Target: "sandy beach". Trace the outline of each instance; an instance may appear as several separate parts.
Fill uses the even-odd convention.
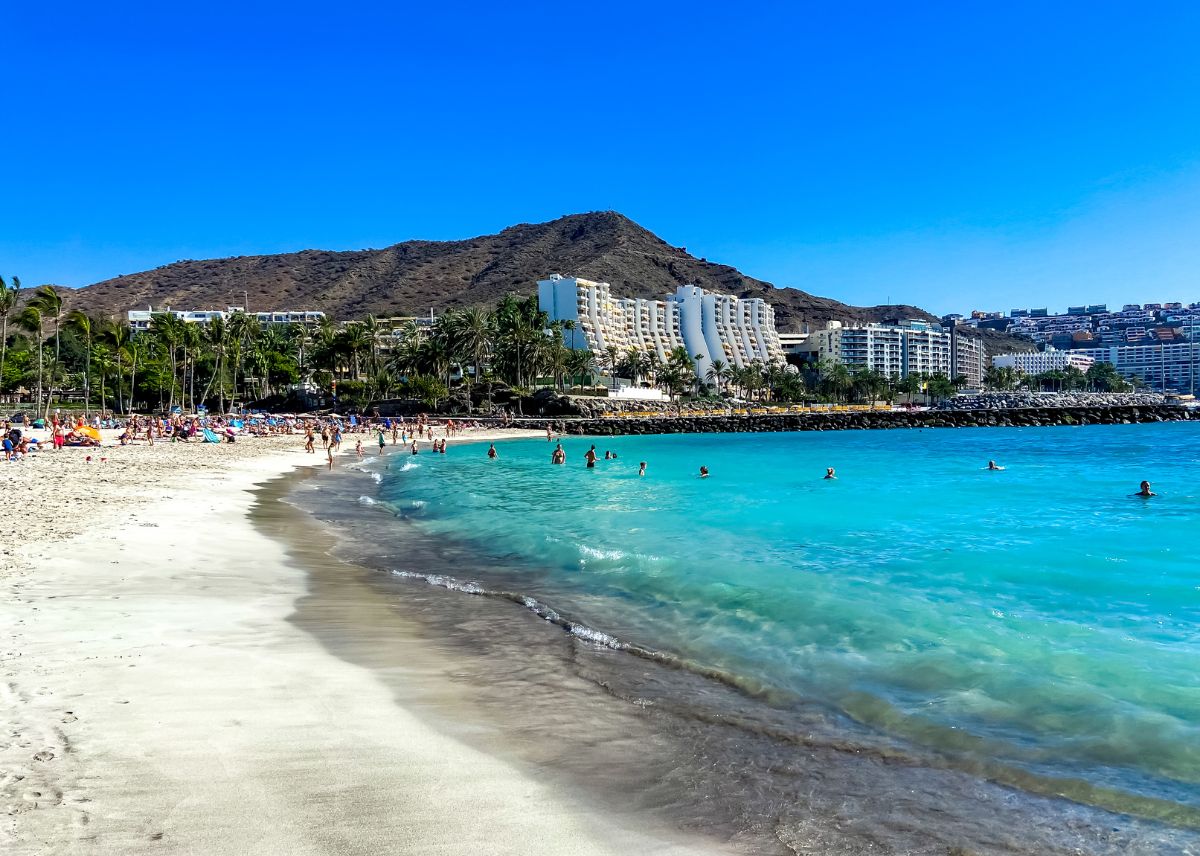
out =
[[[0,467],[0,485],[14,514],[7,528],[0,568],[0,705],[5,723],[0,747],[0,851],[13,854],[186,854],[531,853],[696,853],[709,847],[673,834],[612,822],[522,770],[453,739],[403,708],[373,672],[340,659],[288,618],[307,589],[306,570],[288,561],[284,547],[256,529],[248,519],[258,485],[300,466],[324,466],[324,455],[304,455],[301,436],[281,436],[214,445],[168,443],[49,452]],[[472,432],[460,440],[502,439],[532,432]],[[352,434],[337,465],[353,464],[353,439]]]

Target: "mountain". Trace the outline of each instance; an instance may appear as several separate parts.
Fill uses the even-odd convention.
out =
[[[343,251],[306,250],[294,253],[176,262],[153,270],[118,277],[76,290],[70,295],[70,307],[117,317],[134,308],[210,309],[249,303],[248,310],[322,310],[341,320],[365,316],[417,315],[459,307],[494,304],[507,293],[536,294],[536,281],[556,272],[609,282],[617,296],[662,298],[681,284],[697,284],[709,290],[765,299],[775,307],[778,330],[785,332],[835,319],[850,323],[901,318],[934,318],[923,310],[908,305],[856,307],[791,288],[777,288],[728,266],[693,257],[685,248],[672,246],[621,214],[609,211],[570,215],[546,223],[513,225],[497,234],[456,241],[407,241],[382,249]]]

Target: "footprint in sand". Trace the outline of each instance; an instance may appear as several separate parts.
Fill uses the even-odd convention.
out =
[[[49,750],[42,750],[33,755],[34,760],[42,762],[47,762],[56,758],[55,753]]]

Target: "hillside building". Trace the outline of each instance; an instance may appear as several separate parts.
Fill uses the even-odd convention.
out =
[[[984,368],[984,347],[980,339],[953,331],[948,332],[940,325],[917,320],[909,320],[896,324],[870,324],[848,328],[834,321],[824,330],[811,334],[808,346],[822,362],[845,365],[852,370],[872,370],[894,380],[916,374],[926,376],[940,374],[950,377],[965,376],[969,387],[979,388],[982,384]]]
[[[994,357],[991,364],[998,368],[1012,368],[1025,375],[1036,375],[1051,371],[1063,371],[1070,367],[1086,372],[1096,360],[1081,351],[1067,351],[1049,350],[1041,352],[1007,354]]]
[[[133,332],[142,332],[151,329],[153,317],[157,315],[171,315],[187,323],[206,324],[217,317],[226,320],[234,314],[244,313],[244,307],[228,307],[224,310],[173,310],[169,308],[158,310],[131,310],[127,312],[127,322]],[[263,328],[276,324],[299,324],[310,327],[320,324],[325,317],[325,313],[318,311],[289,310],[250,313]]]
[[[772,307],[760,298],[745,299],[709,292],[693,285],[681,286],[664,300],[613,297],[610,284],[556,274],[538,283],[539,308],[553,321],[567,322],[563,341],[572,349],[588,349],[601,356],[613,348],[623,353],[632,348],[654,353],[663,361],[674,348],[684,347],[692,358],[699,376],[705,378],[713,360],[720,359],[730,366],[742,367],[754,362],[773,364],[785,362]]]

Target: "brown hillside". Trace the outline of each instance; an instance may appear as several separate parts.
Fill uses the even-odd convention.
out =
[[[473,305],[490,305],[508,293],[535,294],[537,280],[555,272],[608,281],[619,296],[662,297],[678,285],[694,283],[714,291],[764,298],[775,307],[780,331],[795,330],[803,322],[820,324],[828,320],[856,321],[933,317],[913,306],[857,307],[748,277],[730,266],[697,259],[614,211],[569,215],[547,223],[515,225],[497,234],[459,241],[407,241],[387,248],[339,252],[315,250],[284,254],[179,262],[149,271],[119,277],[76,290],[70,306],[121,317],[129,309],[146,307],[196,309],[242,305],[245,291],[251,312],[272,309],[320,309],[340,319],[377,315],[412,315]]]

